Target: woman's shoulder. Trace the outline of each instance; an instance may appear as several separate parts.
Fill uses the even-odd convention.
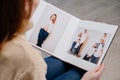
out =
[[[10,43],[5,44],[5,47],[3,49],[2,54],[0,58],[1,58],[0,61],[0,63],[3,63],[6,65],[6,64],[10,66],[14,66],[16,68],[24,69],[28,68],[32,66],[34,67],[39,66],[39,68],[42,63],[43,67],[42,65],[41,69],[46,68],[46,65],[42,57],[38,52],[39,51],[34,50],[34,48],[27,43],[26,42],[26,41],[19,39],[21,40],[17,39],[19,40],[8,42]],[[5,66],[3,64],[1,65]]]
[[[23,74],[22,73],[32,68],[34,68],[29,72],[33,73],[35,69],[37,71],[36,69],[38,69],[38,71],[44,70],[43,71],[46,69],[46,65],[45,64],[40,56],[40,55],[37,54],[36,51],[33,50],[27,42],[26,44],[26,41],[19,39],[18,39],[14,41],[11,41],[5,44],[2,50],[2,53],[0,57],[0,69],[3,74],[8,75],[14,75],[15,72],[16,76],[13,77],[21,77],[19,76]],[[40,66],[41,65],[43,66]]]
[[[13,41],[10,41],[6,43],[3,47],[1,53],[1,58],[6,59],[3,61],[12,61],[14,63],[15,60],[16,62],[19,61],[19,62],[22,61],[20,62],[24,61],[23,62],[25,61],[23,60],[28,61],[24,59],[27,59],[25,49],[21,46],[22,44],[20,46],[20,42],[19,44],[17,44]]]
[[[2,57],[6,59],[4,60],[11,61],[16,64],[16,63],[23,64],[27,64],[25,63],[32,65],[36,63],[35,60],[37,61],[37,60],[41,59],[39,53],[38,53],[32,48],[33,47],[28,44],[30,43],[27,43],[27,41],[21,38],[16,38],[18,39],[15,39],[11,41],[6,43],[3,48],[1,52],[2,52],[1,58]]]

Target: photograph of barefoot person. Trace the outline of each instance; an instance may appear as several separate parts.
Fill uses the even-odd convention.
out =
[[[71,16],[62,11],[58,9],[55,9],[57,8],[50,5],[47,5],[44,10],[43,9],[42,15],[38,15],[40,16],[40,18],[37,24],[32,32],[32,34],[29,39],[29,41],[33,43],[37,46],[41,48],[50,52],[51,53],[53,53],[56,48],[56,47],[64,32],[64,31],[66,28],[69,22],[71,17],[69,17]]]

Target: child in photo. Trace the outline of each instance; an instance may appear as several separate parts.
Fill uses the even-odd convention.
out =
[[[97,43],[96,49],[97,47],[97,51],[91,56],[91,62],[97,64],[99,60],[102,55],[104,46],[104,40],[102,39],[101,38],[99,43]]]
[[[96,48],[97,44],[96,42],[95,44],[93,44],[91,48],[88,50],[86,54],[83,58],[85,60],[90,61],[91,60],[91,56],[98,50]]]
[[[77,57],[81,57],[81,53],[86,44],[88,40],[88,30],[86,29],[85,28],[82,34],[81,40],[81,44],[82,43],[79,49],[79,51],[77,55]]]
[[[78,38],[77,40],[73,42],[70,50],[72,53],[72,54],[77,56],[80,57],[80,50],[82,46],[86,40],[88,36],[87,31],[87,29],[84,29],[83,33],[81,32],[79,33]]]
[[[79,33],[78,38],[78,39],[74,41],[71,47],[70,51],[71,51],[73,55],[76,55],[79,51],[80,46],[82,45],[81,41],[82,33]]]

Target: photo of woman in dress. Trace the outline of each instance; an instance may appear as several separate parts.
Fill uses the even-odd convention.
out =
[[[53,26],[56,22],[57,18],[57,14],[52,14],[50,17],[50,19],[48,23],[49,24],[44,25],[40,30],[38,35],[37,46],[42,47],[42,45],[43,43],[52,32],[53,30]]]

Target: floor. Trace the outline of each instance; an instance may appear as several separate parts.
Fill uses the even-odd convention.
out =
[[[101,22],[107,23],[111,24],[120,25],[120,0],[44,0],[63,10],[81,19],[96,21]],[[119,53],[120,49],[120,41],[119,43],[120,39],[119,34],[120,34],[120,30],[119,28],[115,38],[112,43],[110,49],[109,49],[106,57],[104,61],[105,67],[106,69],[104,73],[101,78],[101,80],[120,80],[120,51]]]

